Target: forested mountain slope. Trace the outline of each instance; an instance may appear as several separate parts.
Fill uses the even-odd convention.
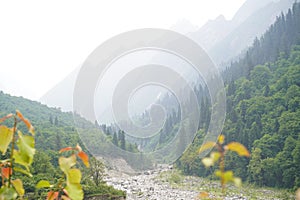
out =
[[[26,99],[22,97],[17,97],[11,96],[0,91],[0,118],[5,116],[9,113],[15,113],[16,109],[21,111],[25,117],[29,119],[35,128],[35,146],[37,150],[34,159],[31,169],[32,177],[19,174],[16,175],[23,180],[24,188],[29,199],[46,199],[45,194],[36,193],[36,185],[40,180],[45,179],[53,183],[62,177],[58,165],[58,159],[59,155],[58,151],[64,147],[80,145],[86,152],[87,150],[80,139],[75,126],[72,113],[66,113],[62,112],[58,109],[48,107],[37,102]],[[83,170],[82,176],[84,177],[82,183],[85,195],[105,195],[108,199],[111,196],[119,197],[118,196],[124,197],[125,193],[121,191],[116,190],[110,186],[108,186],[103,182],[99,185],[95,185],[91,178],[90,179],[92,171],[88,170]],[[77,119],[80,124],[80,127],[87,131],[93,130],[97,127],[92,123],[82,118],[78,117]],[[28,129],[22,124],[17,128],[24,132]],[[103,170],[104,165],[100,162],[96,162],[99,169]],[[9,119],[5,124],[11,127],[13,122]],[[0,155],[2,159],[4,157]]]
[[[16,109],[20,110],[33,124],[35,126],[37,134],[36,135],[36,148],[44,150],[52,150],[56,151],[63,147],[71,145],[76,145],[80,141],[75,126],[73,118],[73,114],[70,112],[68,113],[62,112],[58,109],[54,108],[50,108],[40,103],[26,99],[22,97],[17,97],[11,96],[0,91],[0,116],[4,116],[9,113],[14,113]],[[93,127],[94,125],[87,121],[82,118],[81,121],[86,127]]]
[[[245,158],[241,159],[234,154],[228,154],[226,167],[235,171],[236,175],[250,182],[262,185],[290,188],[296,188],[300,186],[300,68],[300,3],[295,3],[286,16],[282,15],[277,20],[264,35],[260,40],[257,39],[254,44],[248,51],[245,57],[238,62],[232,64],[225,73],[225,77],[227,81],[227,114],[223,132],[226,135],[227,141],[237,141],[243,143],[247,148],[251,150],[252,154],[250,159]],[[179,168],[183,170],[186,174],[196,174],[202,176],[206,176],[212,174],[201,163],[201,161],[197,154],[197,150],[201,145],[203,138],[203,129],[195,139],[193,144],[177,162]]]

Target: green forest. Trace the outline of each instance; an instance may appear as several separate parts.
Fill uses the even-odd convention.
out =
[[[84,152],[89,152],[82,144],[73,121],[73,114],[69,113],[61,112],[60,109],[50,108],[37,102],[25,99],[21,97],[13,97],[0,91],[0,116],[3,117],[10,113],[14,113],[17,108],[30,120],[35,129],[35,144],[36,152],[30,169],[32,177],[16,172],[16,177],[22,179],[27,198],[32,199],[45,199],[47,194],[46,192],[41,191],[36,188],[37,183],[41,180],[48,180],[52,185],[61,178],[61,173],[59,167],[58,159],[60,155],[59,150],[66,147],[74,147],[78,144],[83,147]],[[103,180],[103,176],[105,175],[105,167],[103,162],[97,160],[90,155],[90,168],[86,168],[80,163],[78,167],[82,172],[82,185],[85,197],[98,195],[106,197],[108,199],[115,197],[121,197],[125,196],[125,192],[117,190],[110,186],[107,186]],[[95,125],[81,118],[81,123],[87,128],[97,129]],[[23,132],[26,132],[26,127],[24,124],[20,124],[17,128]],[[11,120],[6,120],[3,125],[10,127],[14,122]],[[97,178],[90,178],[96,173],[98,174]],[[1,160],[5,160],[6,156],[0,156]],[[3,183],[1,179],[0,184]]]
[[[251,158],[239,158],[234,154],[229,154],[226,159],[226,168],[231,169],[235,169],[235,174],[240,177],[245,181],[259,185],[284,188],[299,188],[300,182],[300,81],[300,3],[295,3],[286,16],[282,14],[266,33],[262,36],[260,40],[256,39],[253,45],[240,60],[232,64],[223,74],[226,81],[227,101],[227,113],[223,133],[228,141],[238,141],[245,145],[252,153]],[[192,145],[177,162],[177,166],[186,174],[192,174],[202,176],[210,176],[211,172],[202,165],[201,160],[198,156],[197,151],[202,143],[205,130],[205,121],[209,121],[209,115],[205,114],[202,125],[204,128],[200,130]],[[210,112],[205,108],[205,113]]]

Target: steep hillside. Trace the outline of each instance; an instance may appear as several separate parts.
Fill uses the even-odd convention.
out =
[[[61,178],[61,172],[58,166],[58,159],[59,155],[58,150],[70,146],[76,146],[76,144],[80,144],[84,151],[89,152],[82,143],[80,139],[76,128],[74,122],[72,113],[66,113],[54,108],[50,108],[40,103],[19,97],[11,96],[0,91],[0,117],[4,117],[9,113],[14,113],[16,109],[20,110],[25,117],[29,119],[35,128],[35,142],[36,152],[31,169],[32,177],[30,177],[16,173],[17,177],[22,179],[23,181],[24,188],[27,194],[26,199],[46,199],[46,193],[38,193],[35,187],[38,182],[43,179],[49,180],[52,183],[57,182],[57,180]],[[91,178],[90,171],[81,169],[83,178],[82,183],[85,196],[97,194],[99,197],[106,198],[116,198],[121,197],[122,200],[125,195],[124,192],[117,190],[101,181],[100,185],[95,185]],[[95,125],[78,116],[77,119],[81,126],[88,132],[95,129]],[[104,164],[100,161],[97,166],[101,176],[103,176]],[[17,127],[24,132],[28,129],[22,124]],[[9,120],[4,123],[10,127],[12,122]],[[0,155],[2,160],[3,155]]]
[[[52,150],[56,151],[63,147],[68,146],[73,146],[80,142],[75,126],[72,113],[67,113],[63,112],[58,109],[54,108],[50,108],[38,102],[33,101],[26,99],[22,97],[17,97],[11,96],[0,91],[0,116],[4,116],[9,113],[14,113],[16,109],[20,110],[32,123],[36,128],[36,147],[41,150]],[[87,127],[93,127],[93,124],[81,118],[81,122]]]
[[[274,187],[295,188],[300,187],[300,166],[299,162],[300,150],[300,42],[300,3],[295,3],[286,16],[281,16],[277,20],[269,29],[260,40],[255,40],[254,44],[248,51],[245,57],[241,59],[238,63],[231,65],[225,75],[227,78],[227,113],[223,131],[228,141],[237,141],[243,143],[252,153],[251,159],[239,159],[236,154],[229,154],[226,159],[226,168],[235,170],[235,174],[250,182],[259,185],[265,185]],[[197,154],[197,150],[202,144],[205,128],[199,132],[193,144],[177,162],[179,168],[184,172],[188,174],[196,174],[202,176],[208,176],[212,173],[202,165],[200,159]],[[204,127],[207,126],[204,122]]]

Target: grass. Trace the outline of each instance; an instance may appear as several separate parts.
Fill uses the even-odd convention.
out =
[[[205,192],[209,193],[212,199],[222,199],[221,187],[220,183],[216,180],[210,180],[205,178],[190,176],[185,176],[181,174],[179,170],[174,170],[170,171],[165,171],[160,173],[156,178],[158,181],[165,182],[169,183],[173,188],[184,190],[191,190],[199,192]],[[226,197],[243,197],[250,200],[281,200],[295,199],[295,195],[287,189],[279,189],[263,187],[258,187],[250,184],[244,183],[241,187],[237,187],[231,184],[226,185]]]

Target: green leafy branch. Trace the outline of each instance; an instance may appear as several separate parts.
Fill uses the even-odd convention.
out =
[[[83,152],[81,147],[78,145],[74,148],[70,147],[64,148],[59,151],[60,153],[67,152],[71,152],[71,154],[68,158],[63,156],[59,157],[59,167],[63,173],[62,178],[59,179],[55,185],[51,185],[49,181],[45,180],[40,180],[36,186],[37,189],[48,188],[49,190],[47,197],[47,200],[56,200],[60,199],[67,200],[73,199],[74,200],[82,200],[84,195],[81,184],[80,184],[82,176],[81,171],[75,167],[77,160],[76,160],[78,156],[82,161],[86,167],[89,167],[89,158],[86,153]]]
[[[233,171],[229,170],[230,171],[225,171],[225,155],[228,151],[232,151],[237,153],[239,156],[243,156],[248,157],[251,155],[245,146],[237,142],[230,142],[229,144],[225,145],[224,144],[225,140],[225,136],[221,134],[218,138],[217,142],[208,142],[202,145],[198,152],[199,154],[211,149],[215,149],[218,151],[215,151],[211,152],[209,157],[206,157],[202,159],[202,163],[206,166],[204,167],[210,167],[214,165],[215,163],[219,163],[219,169],[215,171],[215,175],[220,178],[223,196],[225,193],[225,189],[226,183],[231,182],[233,182],[236,186],[240,186],[242,182],[240,178],[234,176],[234,175]],[[204,192],[200,193],[199,197],[202,198],[206,198],[209,196],[208,193]]]
[[[31,166],[35,152],[34,143],[34,128],[31,124],[28,119],[24,118],[20,111],[17,110],[15,114],[10,114],[0,119],[0,150],[2,153],[2,155],[7,157],[8,159],[0,160],[0,164],[2,184],[0,191],[0,200],[5,199],[5,200],[14,199],[23,199],[25,192],[23,185],[22,180],[18,179],[13,179],[13,173],[16,171],[32,177],[29,167]],[[17,128],[18,122],[23,122],[26,126],[30,135],[25,135]],[[11,117],[14,121],[14,126],[11,128],[1,124]],[[11,145],[9,153],[11,155],[7,155],[7,151],[10,145]]]

